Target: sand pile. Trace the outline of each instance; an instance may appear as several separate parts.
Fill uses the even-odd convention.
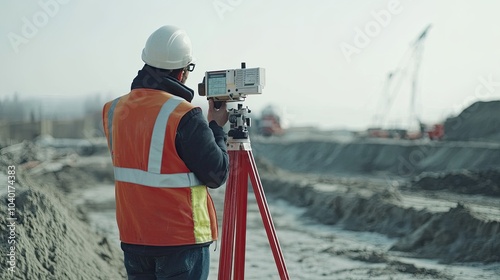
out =
[[[458,205],[447,212],[441,212],[431,211],[425,208],[418,210],[414,208],[405,206],[397,190],[387,190],[383,192],[379,192],[347,186],[337,185],[324,186],[301,181],[291,175],[282,174],[281,178],[261,174],[263,185],[268,194],[284,199],[295,205],[307,208],[306,215],[326,224],[340,225],[347,230],[376,232],[399,239],[391,250],[406,252],[411,256],[438,259],[444,262],[500,262],[500,222],[488,220],[476,215],[471,211],[462,205]]]
[[[426,190],[447,190],[464,194],[482,194],[492,196],[500,196],[500,169],[490,169],[492,170],[480,171],[466,171],[468,170],[454,172],[434,173],[424,173],[418,176],[411,181],[411,187]]]
[[[66,181],[56,178],[64,173],[65,164],[53,165],[57,167],[54,172],[46,171],[43,176],[39,174],[35,181],[28,173],[28,167],[44,165],[39,160],[37,148],[25,143],[26,148],[19,154],[17,149],[3,150],[0,160],[2,166],[16,164],[15,219],[17,217],[15,230],[6,226],[10,224],[7,214],[0,216],[0,230],[10,234],[1,236],[2,252],[10,252],[10,246],[15,245],[15,263],[14,273],[4,269],[0,272],[0,279],[124,279],[126,275],[123,266],[121,250],[114,244],[91,229],[84,213],[75,208],[61,192],[59,188]],[[1,213],[7,213],[8,202],[3,194],[0,209]],[[8,244],[8,236],[15,236],[16,244]],[[85,181],[79,181],[80,188],[85,186]],[[44,176],[55,180],[40,180]],[[74,182],[75,178],[66,178]]]
[[[477,102],[468,107],[457,116],[452,118],[448,118],[445,123],[445,140],[462,141],[472,140],[489,141],[500,141],[500,99],[499,101],[483,102]]]

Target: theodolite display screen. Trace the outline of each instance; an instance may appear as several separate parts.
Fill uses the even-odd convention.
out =
[[[227,86],[226,83],[226,71],[222,71],[218,72],[208,72],[207,75],[207,94],[206,92],[207,97],[211,97],[216,96],[225,95]]]

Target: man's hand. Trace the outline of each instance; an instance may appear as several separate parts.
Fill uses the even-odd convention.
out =
[[[228,119],[228,114],[226,102],[222,102],[222,104],[218,110],[214,106],[214,101],[211,99],[209,99],[209,108],[207,116],[207,119],[209,123],[213,120],[220,126],[222,127],[227,123]]]

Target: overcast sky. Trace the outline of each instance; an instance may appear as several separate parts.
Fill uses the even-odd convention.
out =
[[[415,1],[405,0],[349,1],[299,1],[227,0],[176,1],[158,0],[136,1],[59,0],[20,1],[0,1],[0,54],[2,83],[0,99],[18,92],[22,98],[34,96],[46,98],[80,97],[99,93],[108,98],[128,93],[131,81],[143,64],[140,55],[147,37],[160,26],[170,24],[184,28],[190,36],[197,65],[186,85],[196,89],[205,71],[239,67],[242,60],[250,67],[266,67],[266,84],[263,95],[248,97],[245,105],[257,112],[270,103],[282,109],[291,125],[311,125],[327,128],[350,128],[361,129],[373,126],[378,114],[387,112],[386,122],[404,126],[410,112],[410,78],[403,80],[400,90],[395,92],[391,110],[383,106],[387,97],[383,89],[388,73],[398,68],[411,76],[411,61],[403,59],[412,52],[412,44],[428,25],[433,24],[425,39],[417,85],[416,108],[418,116],[425,122],[437,122],[459,111],[477,100],[500,99],[500,1],[491,0],[475,1]],[[197,95],[195,104],[205,106],[205,100]]]

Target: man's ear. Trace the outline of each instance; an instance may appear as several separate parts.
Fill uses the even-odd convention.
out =
[[[181,71],[179,80],[181,83],[185,83],[187,80],[189,72],[187,68],[186,68]]]

